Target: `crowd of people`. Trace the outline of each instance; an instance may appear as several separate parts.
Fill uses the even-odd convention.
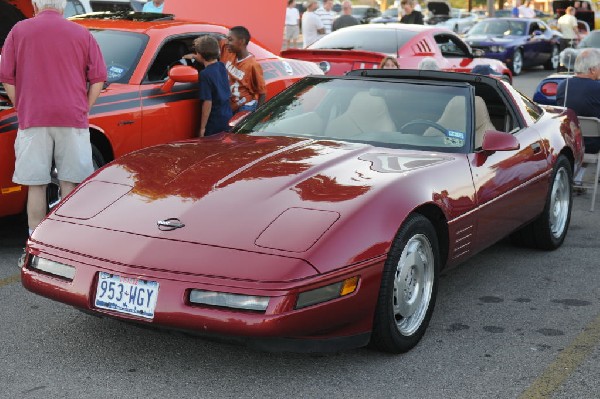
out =
[[[304,2],[305,10],[301,17],[297,5],[296,0],[287,0],[287,5],[285,19],[285,44],[284,49],[293,48],[298,47],[300,35],[302,33],[302,48],[305,48],[319,39],[328,34],[339,29],[360,24],[359,20],[352,15],[352,1],[346,0],[341,3],[341,12],[339,16],[333,11],[334,0],[323,0],[320,8],[318,0],[309,0]],[[415,24],[424,24],[424,19],[420,10],[420,6],[416,0],[401,0],[400,5],[402,9],[400,23]]]

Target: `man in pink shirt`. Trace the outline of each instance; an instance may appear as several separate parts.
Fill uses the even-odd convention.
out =
[[[32,0],[36,17],[18,22],[13,28],[4,42],[0,67],[0,79],[17,112],[19,127],[15,144],[16,163],[13,178],[14,183],[28,186],[27,212],[30,234],[46,215],[46,188],[51,179],[50,173],[53,158],[57,169],[62,197],[66,196],[93,171],[88,118],[89,111],[99,95],[107,76],[105,64],[97,42],[87,29],[62,17],[67,0]]]

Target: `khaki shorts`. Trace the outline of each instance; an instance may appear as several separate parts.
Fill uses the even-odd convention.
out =
[[[299,35],[299,26],[297,25],[286,25],[285,28],[285,36],[286,40],[291,40],[298,39]]]
[[[89,130],[67,127],[34,127],[23,130],[19,129],[14,145],[16,158],[13,182],[24,185],[44,185],[51,182],[51,176],[52,160],[54,159],[60,181],[75,183],[80,183],[94,171],[92,157]]]

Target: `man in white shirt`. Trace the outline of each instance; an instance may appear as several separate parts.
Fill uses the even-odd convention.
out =
[[[535,12],[533,8],[532,7],[533,3],[532,0],[528,0],[525,5],[522,5],[518,7],[519,13],[519,17],[524,18],[535,18]]]
[[[562,38],[560,40],[560,51],[575,44],[574,41],[579,39],[579,33],[578,29],[577,20],[575,16],[576,10],[574,7],[567,7],[564,15],[560,17],[557,21],[557,25],[558,29],[562,34]]]
[[[314,12],[321,20],[324,26],[325,30],[325,34],[331,33],[332,29],[333,21],[335,17],[335,13],[332,11],[333,5],[333,0],[323,0],[323,5]]]
[[[319,17],[315,13],[316,8],[317,10],[318,5],[316,0],[307,0],[306,10],[303,15],[302,18],[303,47],[305,48],[317,40],[325,33],[325,29],[323,23]]]
[[[286,48],[290,48],[291,46],[296,47],[297,40],[299,36],[299,18],[300,18],[298,9],[296,7],[296,0],[288,0],[288,7],[286,8],[285,25],[285,30]]]

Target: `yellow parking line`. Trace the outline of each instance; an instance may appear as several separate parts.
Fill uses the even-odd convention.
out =
[[[520,399],[549,398],[586,359],[600,342],[600,314],[596,319],[586,326],[583,332],[579,334],[569,346],[562,351],[552,364],[549,365],[546,369],[529,387],[520,397]]]
[[[16,274],[7,278],[1,279],[0,280],[0,288],[7,285],[20,281],[20,274]]]

